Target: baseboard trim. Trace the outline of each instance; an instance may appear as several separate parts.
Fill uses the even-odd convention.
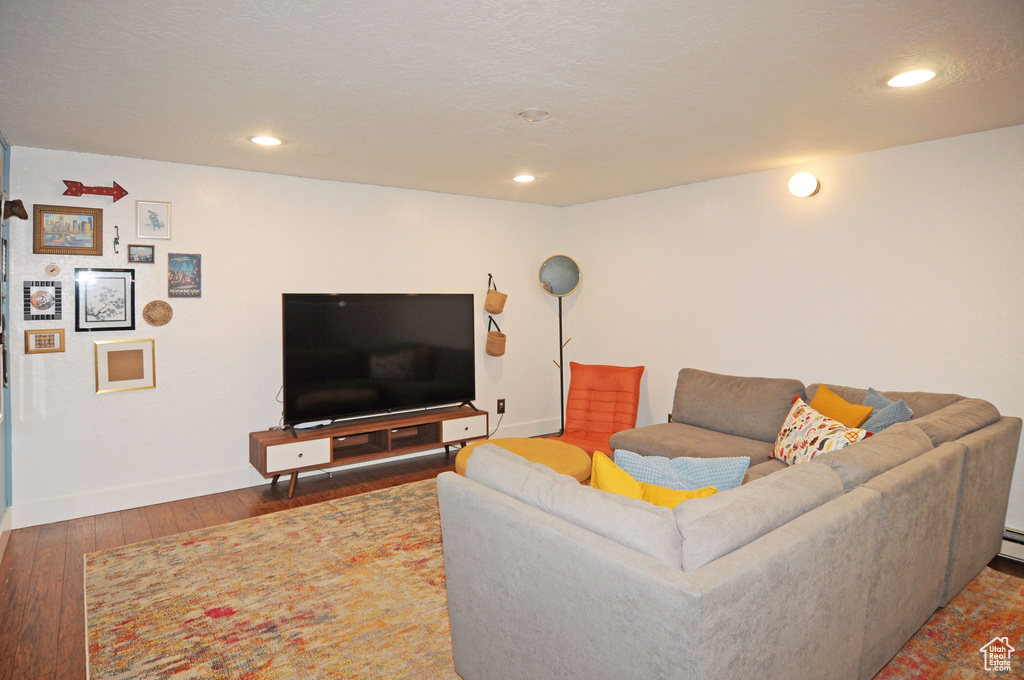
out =
[[[8,543],[13,526],[13,513],[11,507],[7,507],[4,512],[2,518],[0,518],[0,563],[2,561],[6,547]]]
[[[13,528],[17,529],[119,511],[254,486],[266,483],[253,468],[247,466],[234,469],[138,485],[105,489],[71,496],[16,503],[10,509],[13,513]]]
[[[250,465],[238,468],[137,485],[106,489],[70,496],[12,504],[5,516],[5,521],[15,529],[63,521],[229,491],[268,483]],[[529,437],[558,428],[556,420],[543,422],[512,424],[502,427],[493,437]],[[435,454],[445,449],[439,449],[381,459],[363,464],[346,464],[342,462],[331,466],[324,466],[324,470],[336,471],[373,464],[383,464],[401,459]],[[323,474],[319,469],[299,474],[301,476]],[[491,429],[497,425],[492,418]]]
[[[1024,563],[1024,533],[1007,528],[1004,532],[1001,551],[998,555]]]

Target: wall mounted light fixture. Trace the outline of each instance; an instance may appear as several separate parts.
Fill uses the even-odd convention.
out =
[[[801,197],[808,197],[816,194],[820,188],[820,183],[814,175],[808,172],[801,172],[794,175],[789,182],[789,190],[794,196]]]

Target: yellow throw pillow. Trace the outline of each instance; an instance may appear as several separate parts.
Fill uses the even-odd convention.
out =
[[[823,415],[839,422],[848,427],[858,428],[868,419],[872,411],[872,407],[850,403],[829,389],[824,385],[820,385],[809,406]]]
[[[600,452],[595,452],[592,465],[591,486],[602,491],[619,494],[631,498],[640,499],[656,505],[672,508],[685,500],[693,498],[704,498],[718,493],[716,487],[710,486],[695,490],[679,490],[637,481],[613,462],[608,456]]]
[[[592,464],[591,487],[607,492],[620,494],[631,498],[642,499],[643,495],[641,484],[619,467],[606,455],[601,452],[595,452]]]
[[[641,483],[643,494],[643,500],[656,505],[672,508],[684,501],[695,498],[707,498],[717,493],[717,488],[713,486],[704,487],[696,490],[678,490],[647,483]]]

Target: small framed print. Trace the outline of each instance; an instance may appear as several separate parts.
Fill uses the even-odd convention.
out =
[[[135,269],[75,269],[75,294],[76,300],[75,331],[135,330]]]
[[[135,263],[153,264],[155,261],[155,247],[150,245],[128,244],[128,263]]]
[[[34,206],[33,225],[33,254],[57,254],[101,256],[103,252],[102,227],[102,209],[94,209],[38,204]]]
[[[138,238],[162,239],[171,239],[171,202],[137,201],[137,234]]]
[[[95,390],[97,394],[155,388],[155,341],[151,339],[135,340],[96,341],[94,345],[95,349]]]
[[[28,354],[65,352],[65,337],[63,328],[51,329],[25,330],[25,353]]]
[[[201,282],[201,254],[187,254],[169,253],[168,258],[168,298],[201,298],[202,287]]]
[[[60,320],[62,316],[62,287],[60,281],[25,281],[23,285],[24,321],[47,320]]]

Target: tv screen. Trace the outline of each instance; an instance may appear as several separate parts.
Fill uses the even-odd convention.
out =
[[[474,307],[473,294],[286,294],[282,295],[283,359],[283,424],[292,426],[369,414],[418,409],[475,400]]]

